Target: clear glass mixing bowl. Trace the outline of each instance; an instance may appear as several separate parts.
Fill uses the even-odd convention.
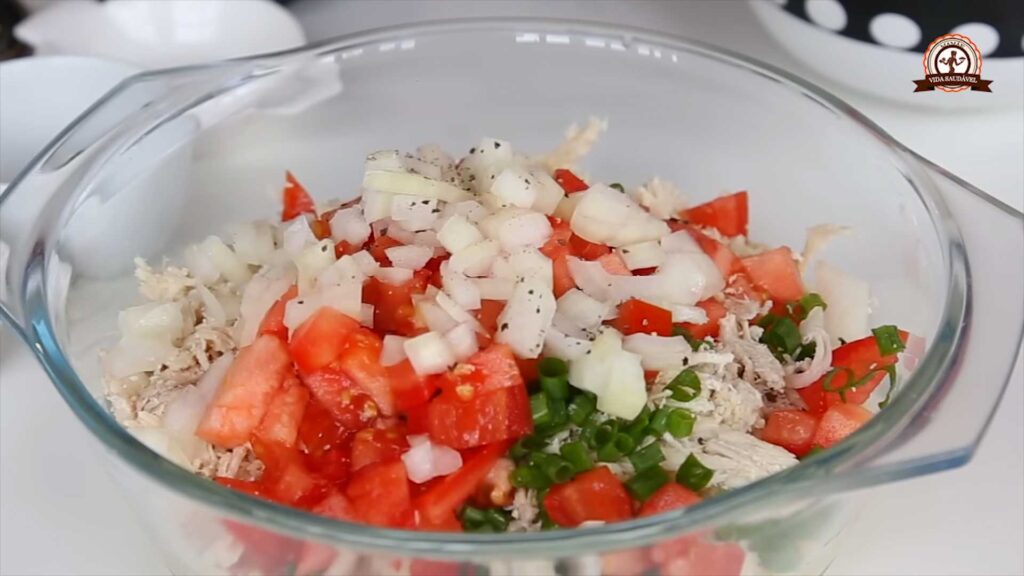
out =
[[[721,557],[742,551],[745,573],[821,573],[835,555],[837,537],[853,509],[852,490],[961,465],[972,456],[1003,390],[1022,338],[1022,215],[915,155],[835,97],[788,74],[723,50],[643,31],[564,21],[491,21],[454,22],[371,31],[295,51],[205,66],[150,73],[128,79],[69,126],[0,197],[0,233],[10,257],[3,279],[3,315],[35,352],[68,404],[102,445],[111,468],[178,573],[355,573],[475,574],[483,566],[493,574],[642,574],[664,557],[664,574],[714,573]],[[870,281],[877,301],[873,320],[896,323],[927,338],[929,350],[890,406],[845,442],[783,473],[674,513],[618,524],[569,531],[490,535],[403,532],[333,521],[246,496],[191,475],[155,454],[116,424],[104,405],[97,352],[116,337],[116,312],[136,300],[131,273],[133,256],[158,258],[236,222],[275,213],[282,172],[290,168],[318,198],[355,196],[365,152],[433,141],[459,151],[485,135],[506,138],[527,151],[552,147],[567,124],[592,115],[608,118],[611,129],[586,163],[597,177],[634,183],[659,174],[698,199],[741,188],[751,190],[752,238],[800,246],[806,227],[827,221],[852,226],[856,235],[829,248],[827,259]]]

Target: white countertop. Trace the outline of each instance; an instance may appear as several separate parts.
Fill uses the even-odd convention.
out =
[[[0,335],[0,574],[167,574],[156,549],[139,529],[128,504],[95,459],[95,447],[28,352],[4,329]],[[1024,385],[1024,371],[1019,357],[1012,383],[975,460],[961,469],[870,490],[862,516],[848,529],[841,554],[829,571],[829,575],[956,574],[1024,574]],[[327,2],[300,0],[292,6],[312,40],[356,30],[401,22],[465,16],[516,15],[575,17],[624,23],[688,36],[750,54],[803,75],[808,75],[761,30],[745,2],[462,2]],[[944,114],[939,123],[932,112],[896,106],[825,84],[911,148],[1020,210],[1024,201],[1024,108],[967,114]],[[957,134],[957,145],[951,147],[943,135]]]

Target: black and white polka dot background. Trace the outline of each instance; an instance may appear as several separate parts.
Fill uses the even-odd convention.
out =
[[[963,34],[972,39],[986,58],[1024,57],[1024,0],[774,0],[787,12],[823,28],[847,37],[896,49],[921,52],[938,36],[949,33]]]

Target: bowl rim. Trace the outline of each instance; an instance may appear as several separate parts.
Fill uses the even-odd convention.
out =
[[[38,170],[71,132],[105,102],[134,84],[169,75],[235,68],[240,64],[257,64],[261,75],[273,73],[299,57],[329,55],[359,46],[415,35],[448,35],[463,32],[513,33],[524,30],[571,35],[598,34],[621,41],[625,46],[648,44],[685,53],[768,78],[855,124],[885,148],[926,209],[943,252],[946,275],[946,298],[933,340],[916,369],[886,409],[842,443],[791,468],[687,508],[655,516],[583,529],[524,533],[472,534],[398,530],[333,520],[234,491],[188,472],[155,453],[123,428],[85,386],[62,351],[49,315],[44,274],[49,254],[33,253],[26,268],[27,288],[23,304],[26,325],[20,325],[0,307],[0,314],[28,342],[69,407],[90,431],[131,470],[180,496],[194,500],[224,515],[301,538],[312,538],[340,546],[427,557],[460,558],[498,557],[524,553],[555,556],[633,547],[684,532],[765,503],[806,500],[844,490],[957,466],[968,460],[976,445],[887,468],[856,471],[920,423],[921,409],[952,384],[970,314],[970,284],[963,239],[934,181],[923,172],[931,163],[916,155],[851,106],[829,92],[789,72],[747,56],[712,45],[646,29],[579,20],[539,18],[473,18],[400,25],[355,32],[295,49],[219,62],[146,72],[126,79],[69,126],[0,195],[0,205],[25,178]],[[183,110],[174,108],[165,117],[175,117]]]

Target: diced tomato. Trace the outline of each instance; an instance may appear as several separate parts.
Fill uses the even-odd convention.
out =
[[[475,490],[471,501],[479,507],[487,508],[496,506],[500,507],[511,506],[516,489],[511,483],[510,476],[515,467],[514,462],[508,458],[502,457],[495,462],[491,469]]]
[[[511,348],[503,344],[495,344],[484,350],[478,352],[468,359],[465,364],[473,366],[477,373],[470,375],[482,379],[482,383],[477,386],[479,392],[483,392],[511,387],[523,387],[524,379],[517,364],[517,360]]]
[[[290,505],[301,505],[317,501],[322,498],[327,488],[325,482],[314,475],[305,467],[302,456],[297,450],[275,443],[262,441],[259,437],[253,437],[251,441],[254,453],[264,465],[264,470],[259,480],[266,496],[278,502]]]
[[[723,278],[728,279],[733,275],[744,271],[743,265],[739,257],[729,248],[725,244],[706,235],[702,232],[692,227],[687,227],[687,231],[705,253],[709,256],[721,273]]]
[[[843,403],[859,405],[865,402],[887,375],[883,369],[896,363],[898,359],[897,355],[882,356],[873,335],[840,346],[833,351],[832,366],[838,369],[828,383],[828,390],[825,389],[827,375],[809,386],[799,389],[798,392],[812,413],[823,414],[829,407]],[[860,386],[847,388],[850,376],[855,380],[863,379],[871,371],[876,372]],[[905,344],[909,336],[906,331],[899,331],[900,337]]]
[[[402,246],[403,243],[388,235],[384,235],[374,239],[368,247],[368,251],[381,266],[390,266],[392,265],[386,254],[386,250],[393,247]]]
[[[745,552],[740,545],[730,542],[715,542],[705,533],[693,533],[656,544],[651,548],[651,557],[660,568],[659,573],[663,576],[741,576],[745,559]]]
[[[295,446],[299,428],[310,397],[309,390],[296,381],[292,384],[287,386],[276,393],[261,422],[254,433],[258,437],[268,442],[278,443],[290,447]]]
[[[286,307],[288,302],[297,296],[298,292],[297,286],[293,285],[275,302],[267,312],[262,320],[258,330],[258,334],[270,334],[287,341],[288,337],[288,329],[284,322]]]
[[[332,418],[347,430],[352,431],[367,427],[379,414],[379,408],[370,396],[357,388],[353,380],[336,365],[331,365],[315,373],[302,376],[302,380],[318,403],[329,411]]]
[[[412,408],[422,405],[429,401],[439,387],[435,378],[421,376],[416,373],[410,361],[406,359],[399,363],[385,368],[389,381],[395,409],[398,412],[405,412]]]
[[[432,440],[459,450],[521,437],[534,431],[528,396],[524,384],[485,392],[478,392],[472,387],[467,387],[466,400],[454,391],[446,391],[427,404],[427,428]]]
[[[346,494],[350,500],[358,518],[367,523],[379,526],[404,527],[411,521],[412,513],[410,491],[404,463],[399,461],[383,462],[369,465],[354,473],[346,489]]]
[[[568,169],[556,169],[554,172],[554,179],[562,188],[568,194],[570,194],[586,190],[590,187],[585,182]]]
[[[740,259],[752,282],[762,288],[775,300],[779,302],[789,302],[797,300],[804,295],[804,288],[799,271],[790,248],[784,246],[752,256]]]
[[[689,506],[701,501],[701,497],[694,492],[675,482],[669,482],[660,488],[645,501],[638,513],[638,517],[645,517],[675,509]]]
[[[854,432],[872,418],[873,414],[861,406],[853,404],[838,404],[829,408],[822,417],[815,432],[812,443],[823,448],[828,448],[838,443]]]
[[[728,278],[726,287],[724,293],[733,298],[750,300],[759,303],[763,303],[767,298],[763,290],[754,285],[749,276],[744,272],[739,272]]]
[[[301,547],[299,542],[295,539],[254,526],[228,520],[224,520],[223,524],[226,529],[241,545],[243,551],[242,555],[231,568],[241,574],[249,573],[274,574],[284,573],[299,553]]]
[[[482,348],[489,346],[497,329],[497,320],[500,314],[504,309],[506,302],[494,300],[481,300],[481,307],[473,313],[474,315],[486,333],[486,335],[478,333],[477,337],[478,343]]]
[[[462,467],[419,496],[415,502],[415,508],[426,522],[436,524],[443,523],[453,516],[472,495],[510,445],[506,442],[499,442],[481,448],[471,455],[466,456]]]
[[[421,294],[426,290],[429,273],[419,274],[425,271],[418,271],[411,280],[399,286],[392,285],[371,277],[364,286],[363,301],[374,306],[374,330],[380,334],[396,334],[404,336],[415,336],[422,332],[423,328],[417,325],[415,317],[415,309],[412,300],[412,294]]]
[[[208,406],[195,432],[198,437],[220,447],[233,448],[245,443],[262,420],[276,393],[293,373],[292,362],[285,343],[274,336],[265,335],[256,337],[253,343],[239,351],[214,397]]]
[[[540,358],[527,359],[516,357],[515,362],[522,380],[526,382],[536,382],[539,377],[539,366]]]
[[[410,562],[409,568],[410,576],[462,576],[463,572],[460,564],[456,562],[441,561],[422,559],[415,559]]]
[[[596,520],[608,522],[622,521],[632,518],[632,502],[622,482],[605,466],[598,466],[592,470],[582,473],[569,482],[552,487],[544,498],[544,508],[552,521],[563,527],[575,527],[585,521]]]
[[[288,221],[304,213],[315,213],[315,203],[304,187],[298,181],[290,171],[286,171],[286,182],[283,192],[283,202],[282,221]]]
[[[300,444],[304,451],[304,462],[308,469],[319,477],[331,483],[340,483],[346,481],[350,474],[350,444],[348,440],[349,431],[335,420],[327,410],[317,400],[311,400],[308,405],[298,433]]]
[[[819,417],[802,410],[790,409],[776,411],[769,414],[764,427],[760,434],[760,438],[764,441],[781,447],[802,458],[810,451],[818,423]]]
[[[351,255],[363,250],[361,245],[352,244],[343,240],[335,244],[335,256],[340,259],[343,255]]]
[[[703,204],[688,209],[681,212],[681,217],[685,220],[698,226],[715,228],[724,236],[746,235],[748,228],[748,195],[746,191],[741,191],[736,193],[719,197]]]
[[[684,323],[681,324],[682,328],[686,329],[692,336],[698,339],[703,339],[708,336],[717,337],[719,330],[719,324],[721,319],[725,317],[727,311],[724,304],[713,298],[710,298],[697,303],[697,306],[704,310],[707,316],[707,321],[702,324]]]
[[[330,238],[332,233],[329,221],[322,218],[317,218],[310,221],[309,224],[311,231],[317,240],[322,240]]]
[[[351,335],[360,328],[358,322],[332,307],[321,307],[295,330],[289,344],[289,351],[301,373],[313,373],[334,362],[344,350]]]
[[[571,254],[579,258],[586,260],[597,260],[601,257],[611,253],[611,249],[606,245],[590,242],[579,236],[574,234],[570,234],[568,240]]]
[[[631,276],[631,273],[624,261],[617,253],[608,253],[596,259],[602,266],[603,269],[608,273],[612,275]]]
[[[546,243],[539,250],[552,261],[553,283],[555,296],[558,297],[575,287],[568,265],[567,258],[571,252],[570,241],[572,234],[568,222],[555,218],[551,218],[552,234]]]
[[[359,328],[352,334],[344,350],[338,358],[337,364],[352,380],[358,388],[372,397],[382,414],[389,415],[394,414],[394,403],[387,371],[379,362],[382,343],[380,337],[365,328]]]
[[[369,465],[381,462],[397,460],[404,451],[409,447],[405,437],[398,428],[381,429],[375,428],[367,428],[356,433],[352,440],[351,451],[351,471],[357,471]]]
[[[649,334],[656,334],[662,336],[671,336],[673,332],[672,315],[670,311],[641,300],[633,298],[622,303],[619,307],[618,317],[613,320],[612,326],[625,335],[640,333]]]
[[[312,576],[325,573],[338,559],[339,555],[345,555],[351,559],[353,568],[358,559],[358,555],[352,551],[337,549],[328,545],[312,541],[305,541],[295,565],[294,576]],[[312,512],[318,515],[337,520],[348,521],[357,521],[356,513],[350,501],[340,492],[332,490],[322,501],[312,508]]]
[[[254,496],[266,498],[264,494],[262,485],[256,481],[247,481],[229,477],[217,476],[213,478],[215,482],[225,487]]]

